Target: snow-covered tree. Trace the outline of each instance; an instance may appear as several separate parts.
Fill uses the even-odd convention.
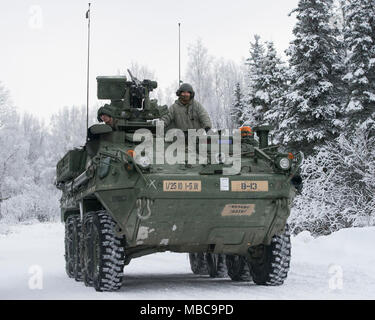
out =
[[[213,81],[212,101],[213,105],[211,109],[214,109],[217,116],[214,120],[216,127],[222,129],[230,128],[232,124],[231,117],[231,107],[233,103],[233,93],[235,89],[236,83],[240,83],[243,81],[241,71],[237,64],[232,61],[221,58],[215,60],[213,63],[212,77]]]
[[[176,93],[178,89],[178,80],[174,80],[176,81],[171,82],[168,86],[163,89],[164,96],[164,100],[160,100],[161,105],[162,104],[166,104],[168,107],[170,106],[175,102],[177,98]]]
[[[233,93],[237,82],[243,82],[243,74],[241,68],[235,62],[221,58],[214,59],[208,52],[201,39],[199,39],[193,44],[189,46],[189,59],[184,81],[190,83],[193,87],[196,94],[196,98],[206,109],[210,115],[214,127],[219,128],[227,128],[231,125],[230,114],[230,109],[233,102]]]
[[[77,147],[83,146],[85,144],[87,132],[86,129],[86,110],[85,106],[73,106],[71,107],[66,107],[62,108],[56,113],[52,115],[50,122],[51,139],[50,144],[50,149],[56,161],[62,157],[67,151]],[[92,124],[97,123],[96,114],[98,108],[90,108],[89,123]]]
[[[53,185],[55,163],[51,163],[48,158],[48,151],[47,142],[49,135],[46,128],[43,123],[30,114],[19,115],[16,109],[9,99],[9,95],[1,86],[0,93],[0,121],[1,125],[0,132],[0,200],[0,216],[6,223],[17,222],[35,219],[35,220],[44,221],[55,218],[58,213],[57,191]]]
[[[288,91],[288,74],[286,65],[277,54],[273,42],[266,42],[267,49],[263,63],[263,80],[268,99],[268,103],[262,116],[262,123],[272,125],[277,131],[279,122],[285,112],[284,109],[285,104],[284,101]]]
[[[195,43],[191,44],[188,48],[188,53],[189,59],[187,65],[187,69],[186,73],[185,78],[182,82],[187,82],[192,85],[196,93],[195,97],[207,110],[212,116],[215,112],[212,108],[212,96],[213,92],[212,81],[212,65],[213,59],[211,55],[210,56],[207,49],[204,45],[202,40],[198,39]]]
[[[287,106],[287,112],[280,124],[281,139],[284,144],[288,144],[292,149],[301,150],[308,154],[312,153],[314,148],[333,139],[338,135],[339,125],[336,121],[336,116],[339,111],[341,95],[336,91],[335,85],[340,81],[336,68],[341,68],[336,63],[341,60],[338,51],[340,46],[337,40],[337,31],[331,22],[332,16],[332,0],[300,0],[297,8],[293,11],[297,13],[297,23],[293,31],[295,38],[291,43],[287,53],[292,72],[291,86],[286,98]]]
[[[344,78],[348,85],[349,89],[349,95],[348,100],[342,111],[345,117],[345,124],[349,133],[353,132],[359,127],[374,132],[375,130],[375,31],[375,0],[347,0],[344,6],[345,20],[344,36],[348,51],[347,68],[347,72]]]
[[[129,69],[133,75],[141,81],[145,79],[154,80],[156,81],[157,79],[154,71],[149,68],[149,67],[145,65],[141,65],[138,63],[134,61],[132,61]],[[128,73],[126,70],[125,74],[129,77]]]
[[[241,117],[245,108],[244,99],[240,83],[236,83],[236,85],[234,93],[234,102],[232,105],[230,114],[231,116],[232,124],[232,128],[239,127],[242,125]]]
[[[269,97],[265,89],[266,85],[263,78],[264,72],[264,62],[265,50],[263,45],[260,40],[260,36],[256,35],[254,36],[255,42],[250,44],[250,57],[246,60],[246,64],[248,67],[248,73],[245,80],[246,82],[247,89],[245,101],[246,101],[246,106],[241,119],[242,123],[254,126],[262,123],[264,112],[268,111]]]
[[[375,190],[375,137],[371,136],[363,130],[358,129],[354,135],[347,137],[343,134],[335,140],[320,148],[316,155],[308,157],[302,167],[301,174],[304,180],[302,194],[295,199],[290,221],[291,226],[295,233],[306,229],[316,235],[327,234],[348,227],[375,226],[375,200],[374,196]]]
[[[273,42],[269,42],[261,43],[259,36],[255,35],[255,42],[251,43],[250,56],[247,60],[248,70],[248,74],[246,80],[247,84],[246,105],[242,119],[243,122],[253,126],[267,123],[272,125],[277,126],[281,110],[282,105],[280,98],[286,94],[287,88],[287,82],[286,69],[285,65],[277,55]]]
[[[13,104],[10,99],[9,91],[0,83],[0,220],[3,216],[3,212],[2,208],[5,202],[11,198],[14,194],[14,190],[13,186],[15,185],[16,178],[23,175],[23,167],[20,163],[23,159],[23,147],[22,140],[19,133],[19,117]]]
[[[12,112],[13,107],[10,101],[9,95],[9,91],[3,86],[1,82],[0,83],[0,129],[5,127],[6,124],[12,119],[13,111]]]

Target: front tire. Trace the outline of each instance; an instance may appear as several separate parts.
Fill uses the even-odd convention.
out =
[[[89,287],[93,287],[93,262],[92,264],[93,256],[92,229],[93,216],[96,214],[91,212],[85,215],[83,220],[82,229],[82,234],[83,236],[81,244],[82,245],[81,250],[82,255],[81,256],[81,260],[83,268],[83,280],[85,285]]]
[[[73,227],[75,217],[73,216],[69,216],[65,222],[65,254],[65,266],[66,272],[69,278],[74,278],[74,248],[73,239],[74,225]]]
[[[78,216],[71,215],[67,219],[65,225],[65,251],[66,271],[67,275],[71,278],[73,278],[77,281],[82,281],[82,273],[80,256],[81,254],[80,246],[81,238],[81,222]]]
[[[122,239],[115,235],[115,229],[116,223],[105,211],[87,214],[84,225],[83,258],[85,267],[84,274],[85,285],[92,286],[98,291],[116,291],[120,289],[122,285],[123,270],[125,257],[123,243]]]
[[[271,245],[266,246],[264,245],[260,245],[250,250],[251,259],[249,261],[251,274],[254,282],[258,285],[277,286],[282,285],[287,277],[290,265],[291,253],[291,245],[289,228],[287,224],[284,231],[281,235],[274,235],[271,242]]]

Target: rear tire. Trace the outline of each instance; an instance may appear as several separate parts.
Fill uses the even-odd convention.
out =
[[[270,246],[260,245],[251,249],[250,253],[251,257],[249,261],[251,274],[254,282],[258,285],[277,286],[282,285],[287,277],[290,265],[291,253],[291,247],[289,227],[286,225],[284,233],[280,235],[274,235]]]
[[[115,235],[115,229],[116,223],[104,210],[99,212],[87,214],[84,225],[83,258],[85,267],[84,270],[84,280],[86,285],[93,286],[98,291],[116,291],[120,289],[122,285],[123,270],[125,257],[123,244],[123,240]]]
[[[211,278],[223,278],[227,276],[227,271],[225,255],[223,254],[219,254],[207,253],[206,256],[207,265],[208,273]]]
[[[237,255],[226,255],[226,263],[229,277],[230,277],[232,281],[250,281],[251,279],[250,271],[248,263],[245,257]]]
[[[194,274],[201,275],[206,275],[208,274],[208,270],[207,265],[206,258],[204,253],[189,253],[189,258],[191,269]]]

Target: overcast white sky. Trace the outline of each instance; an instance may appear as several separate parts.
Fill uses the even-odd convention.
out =
[[[96,75],[114,75],[119,70],[126,70],[132,61],[145,65],[155,72],[160,88],[169,87],[178,77],[178,22],[182,23],[182,69],[184,70],[187,60],[187,47],[200,37],[212,56],[231,59],[239,63],[248,53],[254,34],[259,34],[263,40],[273,40],[280,55],[288,46],[289,42],[293,39],[292,30],[295,24],[295,16],[288,17],[288,13],[297,7],[298,0],[149,0],[92,0],[92,23],[91,90],[90,95],[91,105],[96,103]],[[47,119],[53,113],[63,106],[80,105],[85,104],[86,98],[87,22],[85,18],[89,0],[67,0],[63,1],[47,0],[0,0],[0,80],[11,92],[12,98],[19,110],[26,110]]]

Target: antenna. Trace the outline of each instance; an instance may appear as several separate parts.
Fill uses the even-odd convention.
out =
[[[87,69],[87,117],[86,122],[87,132],[87,136],[86,141],[88,141],[88,137],[89,117],[89,94],[90,84],[89,80],[90,74],[90,37],[91,17],[91,3],[89,3],[89,8],[87,12],[86,13],[86,19],[88,19],[88,50]]]
[[[180,87],[181,83],[181,31],[180,33],[181,29],[181,23],[178,23],[179,29],[179,82],[178,87]]]

